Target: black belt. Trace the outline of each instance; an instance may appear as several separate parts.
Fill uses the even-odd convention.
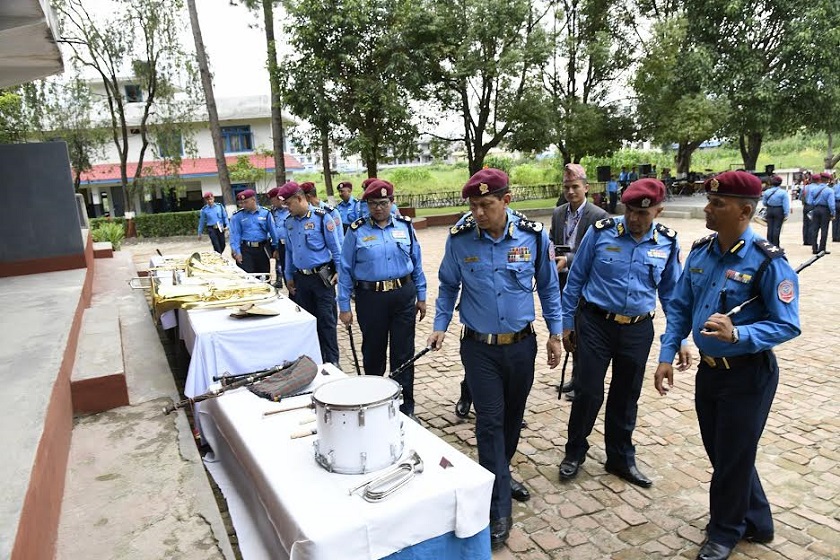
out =
[[[490,345],[509,345],[520,341],[534,334],[535,332],[532,324],[529,323],[527,326],[518,332],[510,333],[490,334],[480,333],[465,326],[462,333],[462,339],[467,338],[481,342]]]
[[[327,267],[331,264],[329,262],[317,266],[311,269],[297,269],[296,273],[297,272],[307,276],[317,274],[321,270],[326,267]]]
[[[261,247],[266,244],[266,241],[257,241],[259,242],[251,241],[243,241],[242,240],[241,245],[253,248],[257,248]]]
[[[608,320],[624,325],[631,324],[635,324],[654,317],[656,311],[652,311],[642,315],[636,316],[627,316],[607,311],[589,302],[583,302],[582,308],[592,311]]]
[[[401,278],[379,281],[356,281],[354,286],[358,289],[380,292],[385,292],[395,290],[402,287],[412,280],[411,275],[407,275]]]
[[[757,359],[761,358],[764,352],[723,357],[713,357],[700,352],[701,361],[711,368],[728,370],[752,364]]]

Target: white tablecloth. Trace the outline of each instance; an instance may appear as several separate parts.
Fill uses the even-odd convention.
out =
[[[213,382],[213,377],[225,374],[241,374],[268,368],[307,354],[317,365],[322,363],[315,318],[310,314],[283,296],[274,301],[260,306],[280,311],[279,315],[239,319],[231,318],[231,309],[206,309],[178,310],[180,334],[191,356],[184,394],[191,397],[204,393]]]
[[[264,411],[310,402],[310,396],[299,396],[276,404],[260,398],[243,389],[203,403],[200,414],[206,438],[215,452],[204,461],[227,498],[243,557],[249,560],[288,558],[295,560],[346,560],[377,559],[432,538],[452,532],[459,538],[472,537],[487,527],[493,475],[435,435],[403,416],[406,455],[409,449],[417,450],[424,462],[425,470],[400,491],[379,503],[368,503],[358,494],[349,497],[347,490],[375,475],[344,475],[327,472],[315,463],[312,443],[318,435],[292,440],[288,435],[301,429],[301,421],[315,417],[312,410],[300,410],[264,417]],[[336,373],[330,376],[318,375],[312,386],[343,375],[329,365],[323,368]],[[439,466],[443,456],[453,465],[449,469]]]

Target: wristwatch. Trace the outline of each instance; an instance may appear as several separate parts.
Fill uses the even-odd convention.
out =
[[[739,342],[739,334],[738,329],[737,327],[733,327],[731,339],[731,344],[735,344]]]

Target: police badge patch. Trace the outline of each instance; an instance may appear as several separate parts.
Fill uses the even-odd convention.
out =
[[[791,303],[795,296],[795,291],[793,282],[790,280],[784,280],[777,286],[777,295],[779,300],[787,304]]]

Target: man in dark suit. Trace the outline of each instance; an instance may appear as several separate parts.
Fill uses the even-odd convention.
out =
[[[561,292],[565,286],[569,270],[573,263],[576,250],[588,228],[600,219],[609,218],[609,214],[601,208],[587,201],[589,186],[584,168],[577,164],[566,164],[564,171],[563,193],[566,203],[558,206],[553,212],[549,236],[555,247],[555,262],[559,277]],[[567,400],[574,400],[574,358],[572,379],[557,389],[567,394]]]

